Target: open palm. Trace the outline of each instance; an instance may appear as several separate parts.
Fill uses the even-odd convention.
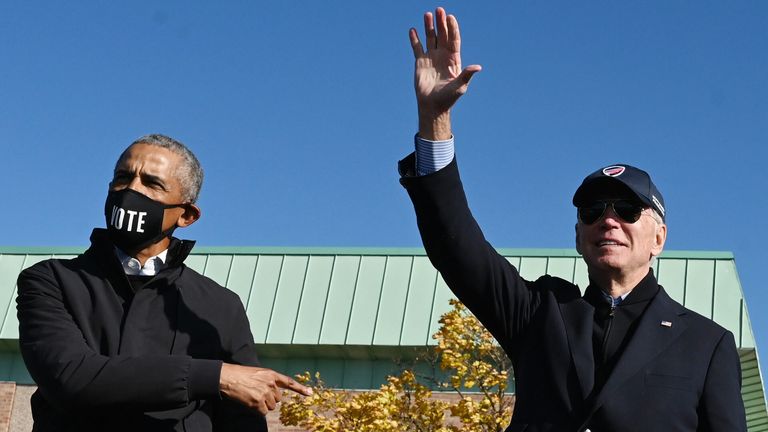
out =
[[[462,71],[460,48],[461,42],[458,22],[454,16],[446,14],[444,9],[438,8],[436,12],[436,24],[430,11],[424,15],[424,22],[426,37],[426,50],[419,39],[416,29],[411,28],[409,33],[412,47],[416,61],[414,83],[420,113],[430,113],[436,115],[449,111],[458,98],[465,93],[471,76],[482,68],[478,65],[471,65]]]

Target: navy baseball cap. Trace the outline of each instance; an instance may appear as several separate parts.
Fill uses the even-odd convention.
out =
[[[643,203],[654,209],[665,221],[665,209],[663,197],[651,179],[648,173],[638,168],[624,164],[616,164],[599,169],[586,177],[574,194],[572,202],[577,207],[582,207],[588,205],[595,195],[619,187],[629,191]]]

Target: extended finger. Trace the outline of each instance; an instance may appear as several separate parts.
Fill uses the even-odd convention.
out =
[[[264,401],[258,400],[255,407],[257,411],[261,414],[265,416],[269,413],[269,409],[267,405]]]
[[[283,391],[279,388],[276,388],[272,390],[272,394],[276,402],[281,402],[282,400],[282,395]]]
[[[448,15],[448,43],[446,46],[452,51],[456,52],[460,52],[460,48],[461,42],[460,32],[458,22],[454,15]]]
[[[415,58],[419,58],[424,56],[424,52],[423,47],[419,39],[417,32],[413,27],[409,31],[409,36],[411,44]]]
[[[303,395],[308,396],[312,395],[313,392],[312,389],[301,384],[289,377],[281,374],[277,374],[275,381],[278,387],[290,390]]]
[[[474,74],[482,70],[482,67],[479,65],[470,65],[463,69],[459,76],[457,80],[465,85],[469,83]]]
[[[265,395],[264,402],[268,410],[271,411],[275,409],[277,405],[277,403],[275,399],[273,394],[270,392]]]
[[[436,11],[437,31],[437,46],[444,47],[448,47],[448,43],[449,39],[448,34],[448,28],[445,10],[441,7],[438,7]]]
[[[468,85],[473,75],[481,70],[481,67],[478,65],[471,65],[466,68],[461,72],[457,78],[452,81],[449,85],[453,93],[459,96],[465,94],[468,88]]]
[[[427,50],[436,48],[436,40],[435,27],[432,13],[427,11],[424,15],[424,23],[426,38],[427,46]]]

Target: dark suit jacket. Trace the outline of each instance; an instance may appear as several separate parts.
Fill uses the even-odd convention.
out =
[[[594,369],[592,338],[594,308],[582,298],[577,286],[556,277],[544,276],[533,282],[523,280],[514,267],[485,240],[467,205],[455,160],[447,167],[431,175],[414,177],[412,155],[400,162],[403,183],[413,201],[422,238],[430,260],[456,295],[478,318],[494,336],[512,360],[516,385],[516,401],[512,422],[506,431],[574,431],[588,428],[592,431],[746,431],[745,413],[740,393],[740,363],[732,334],[710,320],[683,307],[660,289],[638,321],[635,330],[602,389],[593,393]]]
[[[183,263],[195,242],[173,239],[168,254],[168,265],[139,290],[133,291],[105,231],[96,229],[91,237],[92,245],[83,255],[71,260],[45,260],[23,271],[18,280],[19,343],[25,363],[38,388],[31,400],[35,431],[267,431],[265,417],[219,396],[219,378],[222,361],[257,366],[258,359],[244,308],[236,294],[188,268]]]

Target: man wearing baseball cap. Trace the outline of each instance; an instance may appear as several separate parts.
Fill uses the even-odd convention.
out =
[[[516,399],[512,421],[506,431],[746,431],[746,417],[740,393],[740,363],[732,333],[674,301],[657,282],[650,264],[662,252],[667,235],[665,199],[647,172],[624,163],[602,167],[585,178],[572,197],[577,210],[576,247],[587,265],[590,282],[583,295],[577,286],[562,279],[545,275],[534,281],[525,281],[506,259],[498,254],[486,241],[468,207],[454,155],[450,111],[480,66],[461,67],[459,26],[455,18],[438,7],[435,20],[431,12],[424,15],[426,41],[423,45],[415,29],[409,31],[416,62],[415,83],[419,115],[419,131],[415,139],[416,151],[400,162],[401,181],[413,202],[422,239],[429,258],[453,292],[491,332],[512,360],[515,375]]]

